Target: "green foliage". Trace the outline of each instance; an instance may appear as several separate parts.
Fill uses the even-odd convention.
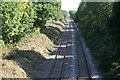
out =
[[[120,42],[119,44],[120,38],[120,33],[119,35],[120,25],[120,18],[119,16],[120,12],[119,8],[120,9],[119,3],[101,3],[91,2],[93,3],[85,2],[87,3],[82,2],[79,7],[77,12],[75,16],[75,21],[83,34],[89,47],[93,53],[94,58],[95,58],[98,63],[99,68],[100,68],[105,71],[115,72],[114,73],[115,78],[116,76],[120,75],[120,68],[118,68],[120,65],[120,56],[119,52],[120,48]],[[113,63],[117,63],[117,66],[116,64],[113,68]],[[112,69],[113,71],[110,70]]]
[[[68,15],[68,12],[64,10],[62,10],[62,13],[65,19]]]
[[[61,1],[57,2],[58,1],[54,2],[50,3],[52,2],[42,2],[34,3],[36,7],[37,16],[35,26],[36,24],[36,27],[40,26],[40,27],[44,28],[47,21],[60,20],[61,18]]]
[[[34,30],[35,27],[40,28],[40,30],[43,30],[45,27],[45,25],[47,21],[60,20],[64,17],[61,16],[63,16],[61,12],[61,0],[53,2],[36,2],[38,3],[32,2],[5,2],[1,4],[2,15],[1,13],[0,17],[2,18],[2,38],[1,38],[4,42],[5,44],[12,43],[10,44],[18,42],[21,38],[22,37],[23,37],[27,34],[28,34],[32,32],[34,32],[35,28]]]
[[[0,36],[0,48],[3,47],[4,47],[4,41],[2,40],[2,36]]]
[[[114,48],[114,55],[112,57],[113,62],[112,66],[112,70],[115,75],[116,78],[120,79],[120,41],[119,43],[120,39],[120,32],[119,34],[120,28],[120,2],[116,3],[114,3],[113,6],[113,14],[109,21],[109,28],[108,28],[110,32],[111,37],[112,37],[111,41],[113,42],[111,43]]]
[[[17,2],[19,3],[15,2],[8,2],[10,3],[4,2],[6,3],[2,3],[2,16],[1,14],[2,20],[2,36],[5,43],[13,43],[17,42],[20,38],[21,37],[25,35],[27,33],[31,32],[33,28],[33,24],[35,16],[34,7],[33,9],[33,5],[30,1],[30,3],[24,2]]]
[[[73,18],[74,20],[76,11],[71,10],[70,12],[69,10],[69,13],[71,17],[72,18]]]

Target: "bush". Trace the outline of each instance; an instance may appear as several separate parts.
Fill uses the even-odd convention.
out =
[[[17,2],[19,3],[15,2],[4,2],[6,3],[2,3],[2,16],[1,14],[2,20],[2,36],[5,43],[14,43],[16,42],[23,36],[27,33],[31,32],[33,29],[33,25],[35,16],[34,12],[35,14],[34,10],[33,5],[30,1],[30,3],[24,2]]]
[[[120,48],[120,42],[119,44],[120,38],[120,33],[119,35],[120,25],[120,16],[119,18],[120,10],[120,3],[98,3],[94,2],[90,3],[88,2],[86,3],[82,2],[78,9],[78,10],[75,16],[75,21],[80,29],[81,29],[82,33],[84,36],[86,40],[87,44],[93,53],[92,54],[98,63],[99,68],[100,68],[106,72],[113,72],[114,75],[112,76],[118,77],[119,74],[120,76],[119,69],[120,71],[119,65],[120,67],[120,56],[119,52]],[[112,64],[118,64],[116,65],[112,66],[114,65]],[[110,74],[109,77],[111,77]]]
[[[0,16],[2,19],[2,40],[3,40],[5,44],[10,44],[18,42],[21,38],[22,37],[23,37],[27,34],[28,34],[32,32],[34,32],[35,29],[33,28],[40,28],[41,32],[45,27],[45,25],[47,21],[60,20],[62,20],[61,5],[61,1],[57,1],[52,3],[50,2],[36,2],[38,3],[30,2],[7,2],[1,3],[1,7],[2,13]]]

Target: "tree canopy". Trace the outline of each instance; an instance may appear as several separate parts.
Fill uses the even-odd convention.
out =
[[[120,40],[120,36],[119,32],[120,28],[120,16],[119,18],[120,10],[120,3],[113,3],[105,2],[107,3],[102,2],[96,3],[98,2],[82,2],[79,7],[77,13],[76,12],[74,20],[80,29],[82,33],[86,40],[87,44],[92,52],[94,54],[92,54],[97,62],[99,68],[106,72],[105,74],[106,76],[119,78],[120,76],[120,53],[119,55],[120,46],[119,42]]]

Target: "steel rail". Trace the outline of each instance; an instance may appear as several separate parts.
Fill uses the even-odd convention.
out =
[[[77,34],[80,41],[80,45],[81,45],[82,51],[83,52],[83,56],[84,56],[85,62],[88,71],[88,75],[89,75],[89,80],[92,80],[91,71],[88,65],[88,62],[85,54],[85,51],[83,46],[83,44],[81,39],[81,36],[80,33]],[[79,79],[79,76],[78,77],[77,79]],[[73,22],[74,23],[74,22]],[[80,75],[80,74],[79,75]]]
[[[65,40],[64,35],[61,35],[61,38],[63,39],[59,40],[59,44],[60,48],[59,46],[56,56],[55,54],[55,59],[52,63],[51,69],[49,70],[47,80],[52,80],[51,77],[52,74],[54,70],[56,62],[57,62],[57,57],[59,52],[60,53],[62,46],[61,45],[66,45],[67,43],[67,42],[66,40],[66,44],[64,44]],[[65,67],[65,61],[66,55],[65,57],[66,53],[65,51],[64,57],[63,60],[64,58],[62,65],[60,73],[60,77],[57,79],[60,80],[62,79],[62,75]],[[66,51],[64,47],[63,50],[65,50]],[[64,34],[64,33],[63,32],[63,34]],[[67,47],[68,46],[66,46],[66,47]]]
[[[64,60],[62,65],[62,69],[60,73],[60,77],[59,80],[62,80],[63,79],[63,75],[65,70],[65,64],[66,66],[65,62],[67,61],[66,55],[68,55],[68,45],[67,47],[68,41],[68,36],[66,36],[66,44],[65,42],[66,47],[64,56]]]

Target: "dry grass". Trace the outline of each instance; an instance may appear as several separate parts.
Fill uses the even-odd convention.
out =
[[[0,75],[4,78],[19,78],[34,77],[34,76],[39,74],[41,72],[39,72],[41,68],[40,67],[41,62],[45,60],[46,59],[52,58],[54,56],[50,56],[50,53],[55,50],[54,45],[53,43],[47,35],[43,33],[41,33],[37,31],[38,32],[33,33],[28,36],[24,38],[13,48],[7,47],[9,48],[3,48],[2,51],[2,56],[4,56],[2,62],[1,60],[2,68],[2,75]],[[51,36],[55,34],[56,33],[53,33],[49,35],[51,35]],[[59,29],[60,31],[60,27],[59,25]],[[58,34],[57,36],[59,36]],[[61,28],[62,30],[62,27]]]

